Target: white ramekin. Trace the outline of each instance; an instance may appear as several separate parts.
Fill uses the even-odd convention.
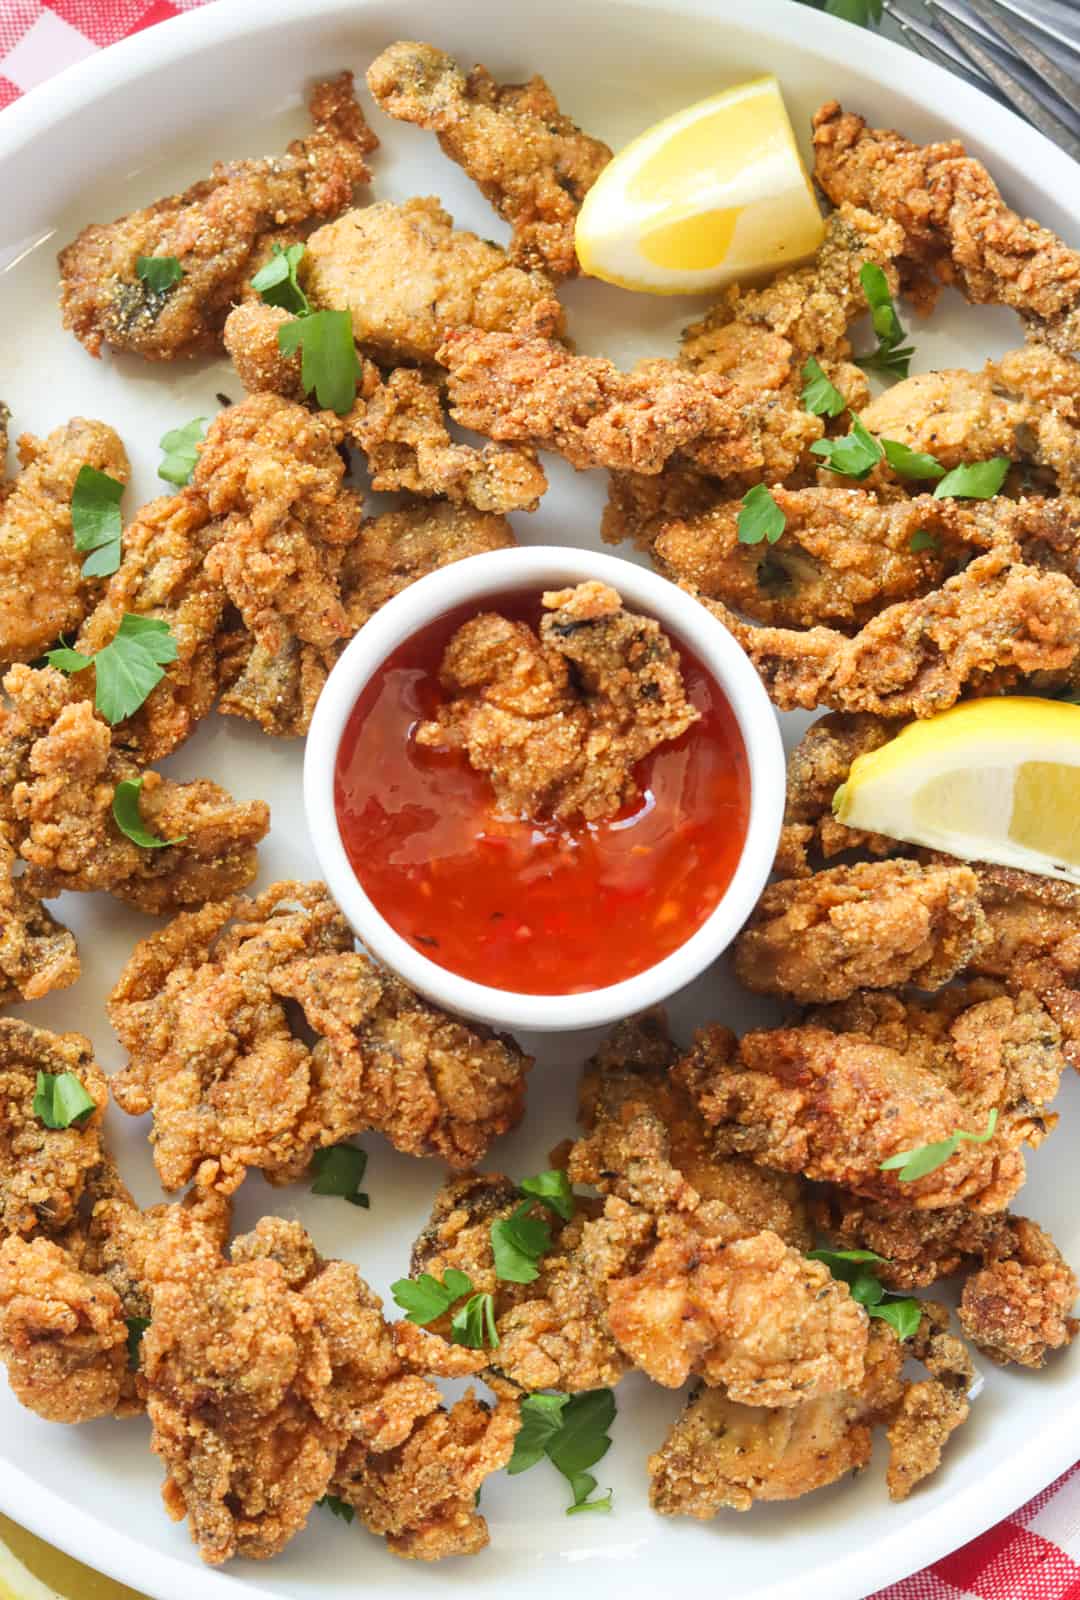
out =
[[[465,559],[422,578],[389,601],[356,635],[333,669],[319,699],[307,741],[304,765],[304,803],[312,842],[328,886],[365,948],[433,1002],[449,1010],[507,1030],[563,1031],[605,1025],[665,999],[691,981],[727,947],[751,911],[769,875],[777,844],[785,799],[784,755],[776,716],[753,666],[727,629],[702,605],[664,578],[620,558],[562,547],[528,547],[502,550]],[[565,996],[527,994],[490,987],[461,977],[428,959],[390,926],[358,882],[341,840],[334,803],[334,775],[338,748],[349,715],[371,675],[402,642],[445,613],[474,600],[479,611],[490,596],[519,589],[548,590],[590,579],[602,580],[615,587],[630,608],[653,617],[695,653],[726,694],[736,717],[749,762],[751,797],[748,832],[735,874],[715,910],[679,949],[632,978],[593,991]]]

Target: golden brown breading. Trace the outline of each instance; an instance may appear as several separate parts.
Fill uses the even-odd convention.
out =
[[[600,1303],[594,1295],[579,1257],[582,1229],[595,1206],[581,1201],[581,1213],[567,1224],[537,1204],[530,1213],[548,1224],[554,1241],[539,1263],[539,1278],[526,1285],[497,1279],[491,1240],[491,1224],[510,1216],[523,1200],[512,1181],[499,1175],[472,1174],[447,1180],[437,1194],[429,1220],[413,1245],[410,1274],[429,1272],[441,1279],[449,1267],[467,1273],[477,1292],[491,1293],[499,1347],[484,1359],[489,1375],[529,1392],[550,1387],[570,1394],[614,1385],[629,1366],[606,1326]],[[450,1313],[430,1325],[432,1333],[447,1339],[450,1333]]]
[[[754,662],[774,703],[781,709],[829,707],[844,711],[867,711],[889,717],[926,717],[951,706],[965,692],[1000,692],[1038,673],[1047,687],[1066,680],[1080,658],[1080,591],[1063,573],[1045,572],[1015,560],[1006,550],[988,551],[927,596],[894,604],[875,615],[852,639],[830,628],[814,627],[801,631],[744,624],[716,601],[702,600],[731,630]]]
[[[512,265],[503,249],[469,232],[454,229],[452,219],[433,196],[413,198],[401,204],[384,201],[348,213],[316,231],[309,240],[298,274],[314,307],[350,311],[354,338],[364,349],[387,364],[434,362],[441,345],[456,327],[471,327],[484,332],[509,329],[524,316],[537,313],[549,335],[560,336],[565,325],[562,310],[551,298],[551,284],[544,275]]]
[[[805,878],[777,882],[767,887],[734,947],[734,965],[739,980],[754,992],[781,995],[805,1002],[840,1000],[861,988],[888,988],[910,982],[928,991],[942,986],[966,967],[987,937],[975,872],[960,863],[927,867],[903,859],[828,868]]]
[[[897,223],[844,203],[826,218],[824,239],[812,263],[780,272],[765,286],[730,285],[702,320],[684,330],[681,358],[695,370],[708,370],[737,378],[751,391],[791,389],[795,399],[804,382],[800,370],[810,356],[818,361],[854,409],[860,409],[869,392],[865,378],[850,360],[849,326],[869,309],[858,273],[867,261],[880,266],[894,292],[898,281],[894,263],[903,245],[903,232]]]
[[[189,736],[197,722],[211,710],[227,668],[218,645],[228,598],[222,588],[205,574],[204,560],[218,533],[204,497],[189,487],[172,496],[160,497],[142,507],[125,531],[121,565],[79,633],[77,648],[90,655],[111,643],[126,613],[165,620],[177,645],[177,657],[137,711],[114,729],[114,744],[146,763],[163,759]],[[92,694],[93,674],[87,671],[73,680],[83,694]]]
[[[745,419],[743,392],[724,378],[695,374],[667,359],[644,361],[627,374],[603,358],[571,354],[564,345],[524,322],[513,331],[488,333],[462,326],[449,333],[436,358],[448,369],[451,412],[456,421],[495,440],[554,450],[580,470],[594,466],[654,475],[677,453],[705,472],[721,475],[753,470],[763,459],[754,419]]]
[[[436,500],[412,502],[362,522],[359,537],[346,553],[341,578],[343,599],[352,629],[358,629],[389,599],[425,574],[470,556],[515,545],[512,527],[503,516],[479,511],[471,506]]]
[[[664,1012],[656,1010],[618,1023],[587,1064],[579,1090],[579,1116],[588,1133],[602,1121],[618,1120],[627,1102],[648,1110],[661,1120],[666,1133],[670,1163],[704,1200],[724,1203],[750,1234],[766,1228],[804,1251],[811,1248],[813,1236],[800,1179],[757,1167],[744,1157],[716,1153],[711,1134],[696,1106],[670,1071],[683,1053],[669,1036]],[[657,1174],[654,1170],[644,1181],[644,1194]]]
[[[496,612],[482,613],[463,624],[450,639],[440,666],[440,684],[446,697],[434,721],[422,723],[414,734],[419,745],[465,749],[473,768],[489,775],[500,814],[535,818],[580,816],[591,822],[614,815],[638,796],[633,767],[658,745],[681,736],[700,716],[685,698],[678,654],[656,621],[628,612],[614,589],[595,581],[543,594],[544,615],[538,637],[526,623],[509,621]]]
[[[981,1261],[991,1247],[1008,1232],[1015,1220],[1010,1212],[978,1213],[963,1205],[918,1211],[907,1204],[868,1200],[833,1187],[817,1195],[814,1212],[821,1229],[841,1248],[871,1249],[883,1259],[873,1267],[881,1282],[895,1290],[910,1290],[925,1287]]]
[[[586,134],[561,112],[551,89],[539,74],[522,84],[498,84],[485,67],[477,65],[467,77],[449,56],[429,44],[401,40],[382,52],[367,70],[367,82],[377,102],[389,115],[434,131],[444,152],[465,170],[512,228],[510,257],[524,267],[542,269],[555,279],[576,275],[578,267],[574,243],[575,220],[584,196],[612,155],[606,144]]]
[[[138,945],[109,1001],[110,1016],[132,1060],[111,1082],[117,1103],[131,1114],[155,1113],[155,1161],[164,1186],[174,1189],[192,1178],[231,1193],[252,1165],[280,1183],[301,1176],[316,1149],[338,1143],[363,1129],[378,1128],[407,1154],[439,1154],[456,1167],[466,1167],[522,1115],[527,1059],[509,1041],[449,1018],[352,950],[352,933],[322,885],[281,883],[251,901],[240,898],[180,917]],[[285,1001],[297,1000],[320,1043],[309,1049]]]
[[[975,1211],[1002,1211],[1024,1180],[1023,1143],[1036,1147],[1058,1119],[1044,1109],[1056,1092],[1064,1062],[1058,1028],[1030,994],[1015,1001],[991,986],[975,984],[966,990],[948,991],[925,1005],[870,991],[840,1005],[821,1009],[804,1025],[749,1033],[737,1044],[723,1027],[702,1029],[676,1073],[715,1132],[718,1149],[745,1153],[762,1164],[834,1184],[869,1198],[924,1210],[965,1204]],[[964,1141],[940,1167],[913,1181],[903,1181],[880,1164],[894,1155],[951,1138],[957,1129],[982,1134],[995,1107],[999,1113],[992,1137],[985,1142]]]
[[[481,512],[494,513],[535,509],[548,484],[534,452],[524,447],[485,445],[481,449],[451,441],[443,410],[438,380],[416,369],[399,368],[389,373],[372,394],[360,399],[344,421],[348,436],[366,455],[372,490],[444,497],[455,503],[467,503]]]
[[[0,1246],[0,1358],[5,1362],[12,1391],[19,1402],[48,1421],[75,1423],[122,1412],[121,1398],[129,1377],[127,1340],[128,1330],[119,1296],[101,1277],[80,1270],[66,1250],[43,1236],[30,1240],[12,1234]]]
[[[971,302],[1009,305],[1020,314],[1031,337],[1070,357],[1080,352],[1080,256],[1044,227],[1009,210],[984,166],[955,139],[919,146],[893,131],[869,129],[863,119],[829,101],[814,116],[815,178],[833,204],[852,203],[899,223],[904,233],[900,270],[923,299],[931,304],[939,284],[954,283]]]
[[[718,1389],[695,1388],[660,1449],[649,1458],[650,1505],[664,1516],[688,1515],[708,1521],[722,1509],[748,1510],[754,1502],[792,1500],[861,1470],[870,1462],[873,1425],[887,1417],[902,1396],[900,1376],[905,1350],[891,1331],[880,1322],[871,1323],[863,1381],[854,1391],[840,1391],[794,1406],[775,1408],[734,1402]]]
[[[187,1517],[204,1560],[214,1565],[237,1554],[261,1560],[278,1552],[305,1523],[314,1503],[330,1489],[355,1505],[371,1531],[388,1534],[396,1553],[435,1556],[481,1546],[487,1529],[472,1503],[481,1479],[507,1462],[518,1425],[517,1406],[504,1405],[492,1417],[469,1396],[446,1414],[434,1386],[409,1368],[381,1314],[381,1303],[349,1263],[321,1260],[300,1225],[265,1217],[251,1234],[235,1241],[228,1263],[217,1244],[177,1229],[169,1215],[145,1256],[153,1319],[141,1346],[154,1448],[166,1461],[165,1503],[174,1518]]]
[[[54,990],[68,987],[79,979],[81,968],[74,935],[54,918],[38,897],[30,892],[22,875],[13,875],[17,857],[9,838],[9,825],[0,821],[0,1004],[40,998]]]
[[[302,379],[302,357],[299,351],[291,355],[282,354],[278,341],[278,331],[284,325],[296,320],[293,314],[282,307],[269,305],[253,297],[230,310],[223,329],[223,343],[248,394],[268,392],[301,402],[305,397]],[[361,392],[367,381],[376,381],[373,364],[364,362],[358,385]]]
[[[785,815],[774,870],[785,879],[809,877],[811,870],[810,855],[827,858],[858,847],[874,855],[890,855],[900,851],[898,841],[848,828],[834,820],[832,809],[834,796],[847,777],[855,757],[881,747],[904,725],[865,713],[829,713],[811,725],[788,757]]]
[[[101,581],[82,579],[83,555],[74,548],[71,500],[76,478],[84,465],[126,485],[130,474],[129,461],[119,436],[104,423],[75,418],[42,439],[26,433],[18,439],[19,474],[0,492],[0,664],[32,660],[78,627],[101,591]],[[0,452],[0,481],[4,478],[3,456]]]
[[[0,1018],[0,1093],[4,1105],[0,1124],[0,1233],[29,1236],[41,1232],[56,1236],[74,1220],[89,1178],[102,1161],[102,1120],[108,1097],[105,1077],[97,1063],[90,1042],[78,1033],[57,1034],[14,1019]],[[97,1107],[91,1114],[66,1128],[49,1128],[33,1111],[38,1073],[54,1076],[70,1073],[78,1079]]]
[[[999,1364],[1014,1362],[1033,1369],[1044,1365],[1048,1352],[1068,1345],[1080,1330],[1080,1322],[1069,1314],[1077,1296],[1077,1279],[1048,1234],[1028,1218],[1014,1217],[985,1250],[985,1266],[965,1281],[959,1313],[962,1328],[977,1346]]]
[[[65,890],[108,892],[152,913],[223,897],[251,883],[257,870],[256,845],[269,829],[269,809],[262,801],[239,803],[209,779],[180,784],[139,768],[113,748],[111,729],[87,700],[71,698],[81,692],[53,668],[33,669],[18,664],[2,680],[12,703],[0,716],[0,736],[17,754],[10,796],[10,833],[28,867],[19,883],[30,895],[48,897]],[[117,785],[142,778],[137,804],[145,828],[169,843],[162,849],[138,845],[122,832],[112,812]]]
[[[787,520],[781,539],[773,546],[748,545],[739,541],[737,526],[743,503],[735,499],[715,504],[700,513],[653,524],[652,552],[660,568],[708,597],[718,600],[761,622],[794,629],[825,622],[843,630],[861,625],[886,605],[927,593],[936,587],[971,553],[973,514],[958,501],[936,500],[929,493],[882,504],[873,493],[856,488],[816,487],[788,490],[776,483],[769,491]],[[933,535],[933,547],[912,551],[911,539],[918,530]],[[1005,521],[1009,502],[1000,502]]]
[[[672,1163],[672,1141],[663,1119],[644,1099],[624,1098],[619,1091],[606,1115],[603,1095],[596,1100],[597,1124],[570,1151],[567,1170],[572,1181],[597,1185],[605,1197],[602,1215],[584,1224],[578,1256],[610,1330],[623,1352],[654,1381],[675,1388],[694,1373],[743,1402],[786,1406],[860,1383],[867,1335],[867,1320],[844,1286],[769,1229],[757,1231],[721,1200],[704,1200]]]
[[[62,321],[94,356],[104,344],[155,360],[169,360],[219,348],[225,318],[277,236],[288,242],[306,225],[341,212],[350,204],[355,186],[370,177],[363,156],[377,145],[354,97],[351,72],[315,85],[309,104],[315,132],[291,144],[284,156],[216,164],[209,179],[108,224],[90,224],[60,254]],[[185,274],[174,287],[158,291],[137,275],[137,260],[149,256],[175,256]]]

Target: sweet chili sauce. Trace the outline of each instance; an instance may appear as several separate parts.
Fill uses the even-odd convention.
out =
[[[682,945],[713,911],[734,874],[746,833],[751,793],[747,761],[734,714],[720,688],[690,651],[678,645],[687,697],[703,715],[680,739],[660,746],[635,769],[641,798],[614,818],[600,823],[541,823],[496,817],[490,780],[470,767],[466,753],[421,747],[411,736],[417,724],[433,717],[443,697],[437,672],[451,634],[469,617],[487,609],[538,628],[542,611],[539,594],[517,592],[464,606],[439,618],[403,643],[373,675],[350,715],[339,749],[335,777],[335,804],[342,840],[358,880],[386,921],[432,960],[459,975],[496,988],[536,994],[573,994],[607,986],[643,971]]]

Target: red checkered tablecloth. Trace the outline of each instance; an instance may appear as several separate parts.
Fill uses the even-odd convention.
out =
[[[1010,1517],[933,1566],[872,1596],[867,1600],[1080,1600],[1080,1463]],[[53,74],[113,42],[211,0],[0,0],[0,108]]]

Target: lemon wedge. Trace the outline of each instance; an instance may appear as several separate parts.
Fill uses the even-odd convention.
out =
[[[823,221],[804,167],[776,78],[770,74],[744,83],[691,106],[651,127],[615,156],[587,194],[576,223],[577,252],[583,272],[624,287],[659,294],[696,293],[744,275],[789,265],[811,255],[823,240]]]
[[[0,1517],[0,1600],[143,1600],[135,1591],[94,1572],[46,1544],[4,1517]]]
[[[1001,697],[965,703],[935,717],[909,725],[885,746],[857,758],[834,800],[835,816],[844,824],[946,851],[960,858],[992,862],[1080,884],[1080,705],[1028,697]]]

